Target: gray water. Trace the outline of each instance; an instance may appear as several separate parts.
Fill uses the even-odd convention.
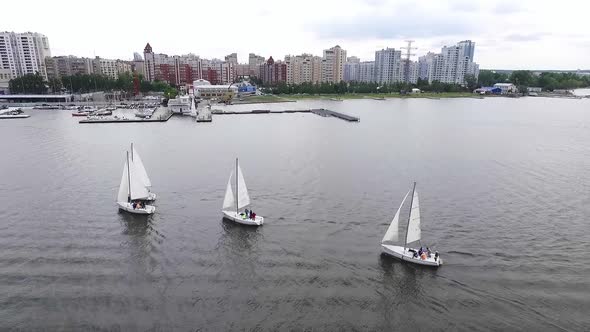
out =
[[[0,329],[89,330],[395,330],[588,330],[590,325],[590,241],[589,224],[590,100],[489,98],[485,99],[307,101],[287,104],[234,106],[237,110],[324,107],[361,117],[360,124],[308,114],[234,115],[215,116],[212,124],[196,124],[192,118],[173,117],[168,123],[81,125],[65,111],[30,111],[30,119],[0,121],[1,156],[0,169]],[[439,270],[410,265],[380,255],[380,241],[396,209],[414,180],[421,197],[423,243],[440,251],[445,263]],[[132,141],[137,145],[159,198],[155,215],[146,218],[117,212],[115,201],[127,147]],[[264,227],[249,228],[222,221],[220,211],[227,179],[238,155],[256,212],[266,218]]]

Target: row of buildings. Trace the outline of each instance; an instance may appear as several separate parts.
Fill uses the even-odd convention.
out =
[[[47,37],[41,34],[28,32],[24,33],[6,32],[0,32],[0,92],[4,91],[8,89],[8,83],[10,79],[22,76],[28,74],[34,74],[38,72],[45,78],[47,78],[47,70],[45,64],[45,58],[51,56],[49,44]]]
[[[0,93],[7,93],[10,80],[24,75],[39,73],[45,80],[78,74],[102,74],[116,80],[121,73],[133,71],[133,62],[101,58],[100,57],[88,58],[69,56],[58,56],[52,57],[48,39],[45,35],[34,32],[17,33],[13,32],[0,32]]]
[[[388,48],[376,51],[374,61],[366,61],[362,62],[356,57],[349,57],[344,65],[344,81],[373,82],[388,84],[403,82],[417,83],[419,78],[430,83],[434,81],[453,84],[465,84],[466,75],[472,75],[477,79],[479,72],[479,65],[474,60],[475,43],[469,40],[460,42],[455,45],[443,47],[440,53],[429,52],[415,61],[402,58],[402,51],[392,48]]]
[[[121,73],[131,73],[133,70],[133,66],[132,62],[115,59],[106,59],[98,57],[92,58],[77,57],[69,55],[71,56],[65,56],[45,57],[45,63],[47,70],[47,79],[58,78],[66,76],[81,74],[98,74],[106,76],[113,79],[117,79]]]
[[[459,42],[455,45],[443,47],[440,53],[429,52],[417,61],[411,61],[402,57],[402,51],[391,48],[382,49],[375,52],[374,61],[362,61],[356,56],[347,57],[347,52],[338,45],[324,51],[322,57],[309,54],[285,56],[284,61],[276,61],[271,57],[259,66],[259,72],[257,76],[262,79],[263,83],[271,85],[281,83],[292,84],[329,82],[333,83],[342,81],[349,82],[373,82],[383,84],[392,84],[402,82],[417,83],[419,78],[430,83],[434,81],[453,84],[466,84],[466,76],[471,75],[477,79],[479,72],[479,65],[474,62],[475,43],[469,40]],[[251,71],[250,75],[254,75]]]
[[[133,62],[114,59],[76,57],[72,56],[52,56],[47,37],[41,34],[29,32],[24,33],[0,32],[0,91],[7,89],[9,80],[26,74],[40,73],[45,80],[79,74],[101,74],[116,80],[122,73],[132,72],[141,75],[148,81],[163,81],[177,86],[188,85],[197,80],[205,80],[214,84],[229,84],[241,77],[258,77],[267,86],[281,83],[294,84],[330,82],[375,82],[383,84],[391,84],[404,81],[415,83],[420,78],[429,82],[438,81],[445,83],[464,84],[466,75],[478,76],[479,67],[474,61],[475,43],[469,40],[460,42],[455,45],[442,47],[440,54],[429,52],[417,61],[403,59],[401,50],[388,48],[376,51],[374,61],[362,61],[356,56],[347,57],[347,51],[337,45],[324,51],[322,56],[307,54],[285,56],[283,60],[275,60],[272,56],[267,59],[253,53],[249,54],[247,63],[239,63],[237,53],[228,54],[224,59],[205,59],[193,54],[171,56],[161,53],[155,53],[149,43],[144,48],[143,57],[135,52]]]

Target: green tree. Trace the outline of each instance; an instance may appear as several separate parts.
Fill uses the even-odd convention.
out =
[[[474,75],[466,75],[465,78],[467,89],[470,91],[472,91],[478,88],[478,82]]]
[[[9,80],[9,89],[11,93],[16,94],[43,94],[47,93],[47,87],[46,83],[41,75],[38,72],[34,74],[27,74],[23,76]]]
[[[52,92],[55,93],[61,92],[61,90],[63,87],[61,79],[57,78],[53,78],[48,80],[48,85]]]
[[[507,82],[509,78],[507,74],[495,72],[496,71],[486,70],[481,70],[479,73],[478,80],[478,84],[481,86],[492,86],[496,83],[500,83]]]

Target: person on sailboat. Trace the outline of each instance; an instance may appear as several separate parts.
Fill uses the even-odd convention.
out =
[[[255,220],[256,216],[256,214],[252,212],[251,215],[251,219],[254,220]]]
[[[250,214],[249,215],[250,211],[247,209],[245,209],[245,214],[246,218],[249,218]]]

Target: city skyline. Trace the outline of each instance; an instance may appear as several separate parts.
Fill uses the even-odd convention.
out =
[[[49,38],[53,55],[97,56],[131,60],[134,52],[141,52],[146,42],[157,45],[160,52],[168,54],[182,54],[193,53],[205,58],[222,58],[226,54],[237,53],[240,63],[245,63],[249,52],[280,59],[289,54],[321,54],[328,46],[339,45],[363,61],[372,59],[375,51],[386,47],[400,48],[406,39],[414,39],[420,56],[460,40],[474,40],[478,45],[477,58],[482,68],[505,69],[590,69],[590,41],[584,35],[584,15],[590,5],[567,0],[556,3],[543,3],[527,0],[516,3],[505,1],[483,3],[461,0],[450,0],[443,3],[376,0],[354,0],[345,4],[333,0],[318,2],[303,0],[296,4],[279,4],[264,0],[255,0],[248,2],[227,1],[223,15],[218,14],[218,4],[181,2],[170,8],[170,15],[154,16],[157,5],[154,1],[144,1],[141,6],[107,0],[99,6],[93,6],[91,15],[75,12],[62,0],[49,3],[34,0],[31,5],[37,10],[25,13],[17,3],[6,3],[4,10],[18,14],[7,15],[3,21],[3,30],[19,32],[31,31],[43,33]],[[187,13],[199,13],[183,19],[171,16],[180,7]],[[110,16],[118,24],[103,24]],[[64,8],[57,17],[56,8]]]

